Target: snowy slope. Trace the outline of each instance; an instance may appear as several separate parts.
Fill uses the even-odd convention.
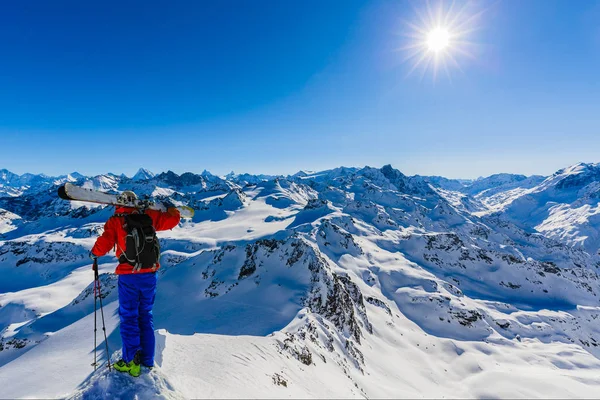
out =
[[[501,174],[495,174],[488,177],[482,177],[475,180],[465,180],[449,179],[441,177],[423,177],[424,180],[446,190],[455,191],[467,194],[471,196],[482,197],[486,198],[496,194],[509,191],[518,188],[522,188],[526,189],[531,188],[544,181],[545,177],[541,176],[532,176],[528,177],[523,175],[509,174],[503,173]]]
[[[502,214],[508,220],[526,229],[543,233],[547,237],[554,238],[568,244],[582,247],[592,253],[597,253],[600,249],[600,174],[600,164],[587,164],[581,163],[557,172],[538,185],[522,193],[509,203],[504,205]]]
[[[303,172],[287,177],[162,173],[140,181],[110,174],[80,181],[110,191],[131,190],[195,207],[196,218],[160,235],[163,251],[158,293],[154,310],[157,339],[156,368],[137,379],[100,369],[93,372],[93,296],[88,253],[111,210],[58,201],[49,188],[0,199],[9,221],[19,226],[0,237],[0,346],[0,398],[54,398],[200,398],[316,398],[481,397],[532,398],[596,397],[600,386],[600,256],[577,242],[589,243],[590,236],[570,225],[571,237],[541,228],[554,215],[546,202],[558,200],[572,208],[581,203],[598,208],[594,165],[568,168],[544,180],[498,175],[472,192],[440,184],[422,177],[409,177],[392,168],[342,168],[321,172]],[[120,346],[114,257],[101,258],[101,273],[109,347],[113,362],[118,359]],[[496,209],[483,200],[516,190],[528,191]],[[107,357],[102,342],[97,350],[104,363]],[[539,207],[524,212],[522,203]],[[573,220],[571,216],[560,219],[565,226]]]
[[[20,222],[21,218],[17,215],[11,212],[1,209],[0,210],[0,235],[11,231],[17,228]]]
[[[443,197],[456,207],[480,216],[495,214],[529,232],[538,232],[567,244],[582,247],[590,253],[598,253],[600,249],[600,237],[599,233],[600,223],[600,164],[580,163],[563,169],[548,177],[499,174],[473,181],[450,180],[439,177],[423,177],[424,180],[432,184]]]

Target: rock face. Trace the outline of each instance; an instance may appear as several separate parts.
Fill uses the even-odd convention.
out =
[[[547,178],[501,174],[475,181],[453,181],[442,178],[408,177],[388,165],[381,168],[340,168],[319,173],[305,172],[286,177],[235,175],[152,173],[142,170],[132,179],[111,174],[90,178],[68,175],[82,184],[111,191],[134,190],[195,207],[197,216],[169,232],[161,232],[162,265],[154,315],[156,328],[174,335],[214,334],[236,337],[256,336],[271,339],[271,351],[306,372],[320,368],[334,368],[358,396],[398,397],[402,393],[379,391],[377,382],[397,382],[391,364],[377,364],[391,351],[407,356],[414,350],[435,364],[460,357],[464,343],[476,343],[479,349],[501,363],[500,348],[537,352],[536,357],[556,366],[557,344],[574,347],[582,361],[572,363],[600,369],[600,259],[593,230],[600,214],[600,177],[597,164],[566,168]],[[60,201],[54,194],[60,178],[20,177],[1,170],[4,190],[0,195],[0,273],[0,368],[93,312],[93,286],[76,278],[90,266],[86,255],[112,209]],[[105,303],[116,300],[116,277],[110,273],[115,261],[107,258],[101,278]],[[279,388],[293,389],[298,382],[282,371],[268,371],[269,382]],[[452,351],[428,355],[431,347],[446,348],[452,344]],[[462,381],[466,376],[456,374],[453,379]],[[541,351],[531,343],[546,345]],[[63,297],[55,297],[60,286]],[[33,186],[19,186],[26,181]]]

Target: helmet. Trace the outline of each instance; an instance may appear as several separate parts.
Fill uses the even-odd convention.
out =
[[[132,191],[127,190],[127,191],[122,192],[120,196],[119,195],[119,200],[123,202],[124,203],[131,203],[137,200],[137,195]]]

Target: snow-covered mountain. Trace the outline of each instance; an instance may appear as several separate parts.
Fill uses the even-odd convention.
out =
[[[37,175],[28,173],[21,175],[13,173],[5,169],[0,169],[0,197],[6,196],[17,197],[30,190],[36,192],[49,187],[62,184],[66,182],[76,182],[76,181],[84,178],[84,176],[76,172],[66,175],[55,177],[48,176],[44,174],[37,174]]]
[[[154,175],[154,174],[148,170],[143,168],[140,168],[137,172],[132,178],[133,181],[142,181],[150,179],[155,176]]]
[[[600,165],[580,163],[546,178],[502,174],[473,181],[405,175],[388,165],[381,168],[340,168],[319,172],[303,171],[292,176],[187,174],[138,172],[132,179],[122,175],[42,177],[37,182],[0,170],[0,383],[0,398],[34,397],[105,398],[292,397],[344,398],[353,397],[596,397],[600,388],[600,260],[598,235],[600,207]],[[197,214],[171,231],[160,233],[163,255],[154,315],[157,339],[157,368],[136,378],[89,367],[93,357],[93,285],[88,253],[112,208],[60,200],[55,194],[57,185],[68,180],[112,193],[125,190],[194,207]],[[119,359],[120,338],[118,328],[115,258],[111,255],[101,259],[101,279],[111,360]],[[102,343],[96,348],[105,362],[107,357]]]
[[[528,177],[523,175],[501,173],[492,175],[484,178],[479,178],[475,180],[467,180],[449,179],[442,177],[424,177],[422,178],[434,185],[446,190],[455,191],[468,194],[472,196],[485,197],[490,197],[491,195],[507,191],[518,188],[530,188],[542,182],[546,177],[536,175]]]
[[[510,190],[502,194],[497,194],[487,198],[487,204],[491,205],[490,210],[495,211],[503,218],[512,222],[530,232],[539,232],[550,238],[554,238],[573,246],[582,247],[592,254],[600,254],[600,210],[599,206],[600,192],[600,164],[587,164],[581,163],[559,171],[535,185],[530,187],[523,186],[516,190]]]

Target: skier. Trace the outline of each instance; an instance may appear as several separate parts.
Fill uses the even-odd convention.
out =
[[[159,262],[160,250],[155,231],[170,230],[180,222],[180,211],[174,207],[169,207],[166,212],[147,209],[142,213],[135,208],[117,207],[113,216],[106,222],[103,233],[97,240],[89,255],[94,259],[105,255],[114,247],[119,263],[117,267],[119,304],[120,330],[122,341],[122,359],[113,366],[119,372],[127,372],[136,378],[141,372],[141,364],[152,369],[154,362],[155,342],[152,309],[155,298],[157,279],[156,272],[160,267]],[[134,192],[126,191],[121,195],[135,201],[137,197]]]

